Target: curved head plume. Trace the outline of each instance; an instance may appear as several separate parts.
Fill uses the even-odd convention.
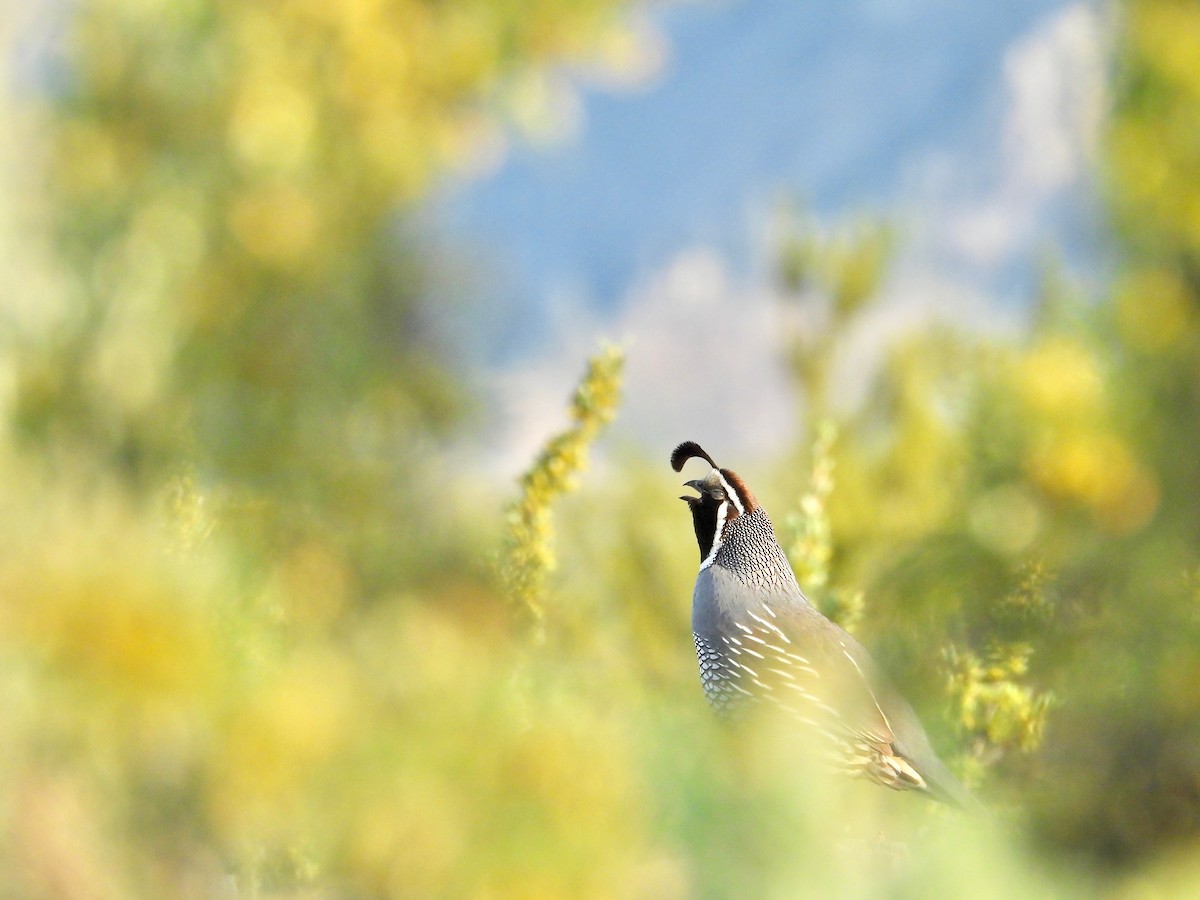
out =
[[[684,441],[675,448],[671,455],[671,465],[674,471],[680,472],[686,462],[692,458],[701,458],[708,462],[714,469],[719,468],[710,455],[694,441]]]

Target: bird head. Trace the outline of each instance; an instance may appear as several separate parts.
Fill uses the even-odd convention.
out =
[[[709,561],[724,540],[734,522],[740,517],[752,513],[758,506],[758,502],[744,481],[732,470],[720,468],[696,442],[684,441],[671,454],[671,466],[677,472],[681,471],[685,463],[692,458],[703,458],[712,468],[705,478],[685,482],[685,486],[697,491],[697,496],[685,495],[681,497],[689,506],[703,565]]]

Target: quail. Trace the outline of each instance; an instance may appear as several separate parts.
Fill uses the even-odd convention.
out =
[[[703,458],[713,469],[705,478],[684,483],[699,495],[682,497],[690,507],[701,560],[693,594],[692,626],[703,689],[711,705],[724,719],[758,701],[774,704],[809,727],[834,768],[896,790],[910,790],[964,809],[977,810],[980,805],[937,757],[912,707],[888,684],[863,646],[814,607],[803,593],[766,513],[744,481],[733,471],[719,467],[697,443],[687,440],[672,451],[671,466],[678,473],[690,458]]]

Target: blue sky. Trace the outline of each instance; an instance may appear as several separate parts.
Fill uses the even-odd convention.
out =
[[[693,398],[713,394],[747,420],[738,430],[754,441],[779,441],[793,428],[795,404],[772,357],[771,336],[780,328],[770,294],[768,241],[772,210],[783,196],[799,197],[824,224],[879,218],[900,226],[901,247],[881,303],[850,341],[846,353],[869,358],[893,334],[938,318],[984,327],[1010,327],[1033,294],[1038,268],[1048,249],[1085,273],[1096,251],[1099,211],[1089,172],[1103,98],[1103,21],[1095,3],[1019,0],[1002,4],[917,0],[748,0],[741,2],[668,4],[646,16],[666,52],[656,76],[632,91],[583,87],[576,133],[550,146],[516,142],[503,165],[491,176],[446,190],[433,209],[443,239],[472,249],[474,300],[470,344],[498,390],[496,407],[519,445],[532,445],[552,423],[581,358],[601,335],[627,340],[631,346],[629,424],[633,440],[656,442],[702,424],[704,411]],[[719,373],[682,372],[699,342],[698,321],[718,317],[731,339],[762,342],[765,363],[742,361]]]
[[[882,347],[902,333],[938,320],[985,328],[1018,328],[1047,248],[1085,275],[1097,264],[1102,218],[1091,174],[1103,93],[1105,27],[1100,4],[1083,0],[1011,0],[1005,3],[966,3],[947,0],[730,0],[663,3],[641,8],[638,21],[661,62],[638,86],[618,89],[569,71],[578,127],[553,144],[513,138],[503,163],[486,177],[448,182],[418,222],[446,252],[446,292],[465,299],[438,305],[450,332],[486,390],[506,459],[519,460],[561,422],[563,402],[585,358],[604,337],[624,342],[629,351],[628,390],[617,438],[655,446],[703,436],[715,410],[733,446],[770,448],[793,436],[798,404],[781,364],[781,334],[820,323],[786,320],[770,279],[772,214],[783,197],[800,198],[827,229],[866,218],[896,224],[902,243],[880,299],[849,336],[842,354],[845,403],[861,397]],[[27,9],[26,50],[14,61],[19,75],[51,77],[37,67],[54,35],[61,0],[39,0]],[[724,347],[754,348],[730,357]]]
[[[986,189],[997,161],[1005,108],[1004,59],[1015,43],[1071,5],[1057,0],[970,4],[941,0],[759,1],[677,4],[662,8],[652,19],[667,45],[668,61],[652,83],[635,92],[583,91],[583,120],[577,134],[552,147],[520,145],[495,176],[447,193],[440,210],[447,234],[473,244],[487,262],[488,306],[493,327],[480,348],[497,361],[528,353],[546,340],[547,309],[564,297],[602,311],[619,309],[630,287],[685,248],[700,245],[718,249],[735,272],[746,274],[764,268],[760,223],[780,195],[798,195],[817,214],[829,220],[861,215],[904,220],[927,201],[912,184],[922,166],[942,165],[962,196]],[[1017,252],[976,274],[1000,297],[1029,293],[1030,259]],[[1080,225],[1060,206],[1044,210],[1043,241],[1062,239],[1078,250]]]

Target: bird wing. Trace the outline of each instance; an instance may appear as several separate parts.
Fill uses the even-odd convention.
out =
[[[881,681],[866,650],[856,640],[805,602],[774,603],[768,596],[757,609],[748,609],[744,615],[734,620],[728,647],[733,664],[741,669],[739,684],[756,697],[776,704],[817,730],[825,739],[835,766],[897,789],[925,789],[925,780],[911,759],[899,748],[890,691]],[[905,729],[912,713],[905,706]]]
[[[750,700],[771,702],[811,727],[828,751],[827,757],[834,766],[897,790],[918,790],[967,810],[980,807],[937,757],[916,714],[877,669],[868,652],[854,638],[811,606],[794,581],[772,590],[756,588],[756,601],[748,605],[728,603],[727,597],[744,597],[744,585],[731,583],[738,577],[714,565],[701,571],[695,586],[692,621],[705,695],[719,714],[729,716]]]

